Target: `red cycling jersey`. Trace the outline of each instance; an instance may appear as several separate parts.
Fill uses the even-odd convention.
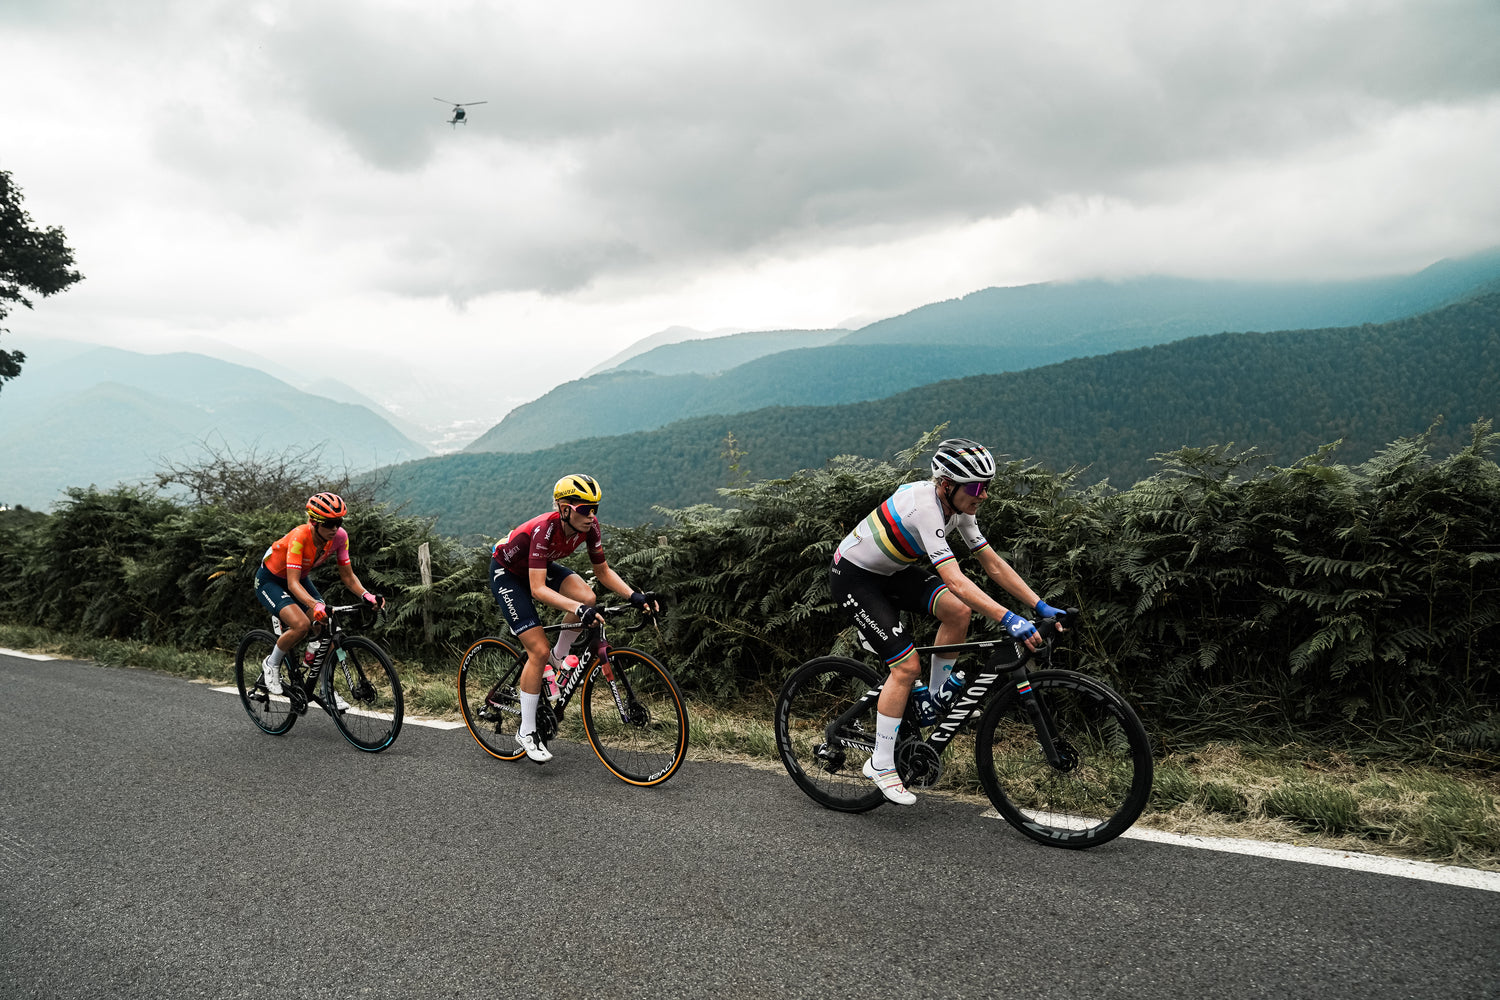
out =
[[[568,535],[563,526],[561,512],[554,511],[533,518],[513,530],[495,545],[492,557],[508,572],[526,580],[530,568],[545,568],[549,562],[571,555],[585,540],[591,563],[598,565],[606,562],[602,544],[602,535],[596,522],[587,532]]]
[[[311,524],[303,523],[273,544],[266,552],[263,558],[263,566],[275,576],[286,579],[288,564],[298,566],[301,576],[305,576],[334,555],[339,566],[350,565],[351,561],[348,551],[348,534],[343,528],[338,529],[333,538],[325,546],[319,547],[317,536]]]

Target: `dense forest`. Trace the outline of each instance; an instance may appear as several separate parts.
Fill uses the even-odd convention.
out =
[[[931,304],[838,336],[829,331],[784,331],[746,334],[660,345],[604,372],[563,384],[519,407],[466,448],[467,452],[528,452],[586,438],[654,429],[695,416],[736,413],[776,406],[830,405],[876,399],[940,380],[1011,371],[1222,332],[1342,327],[1399,320],[1500,287],[1500,250],[1457,260],[1444,260],[1416,274],[1357,281],[1301,284],[1204,281],[1156,277],[1114,282],[1100,280],[986,289],[957,299]]]
[[[1495,416],[1500,394],[1500,294],[1492,294],[1401,321],[1352,328],[1207,336],[1018,372],[979,376],[930,385],[879,400],[828,407],[787,407],[683,421],[656,431],[588,439],[528,454],[465,454],[418,461],[382,469],[382,495],[413,513],[437,518],[438,531],[456,536],[499,535],[550,505],[550,485],[564,473],[585,469],[605,486],[604,518],[617,526],[664,520],[655,509],[718,501],[718,489],[751,478],[776,478],[820,467],[839,454],[886,459],[938,424],[984,442],[998,452],[1060,471],[1082,466],[1081,485],[1106,480],[1121,489],[1155,471],[1154,456],[1186,446],[1235,445],[1285,463],[1339,440],[1342,460],[1359,463],[1396,437],[1419,434],[1441,418],[1432,440],[1436,448],[1456,448],[1472,421]]]

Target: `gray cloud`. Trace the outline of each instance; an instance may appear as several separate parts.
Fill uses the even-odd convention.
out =
[[[568,291],[605,276],[833,247],[869,235],[914,234],[1076,195],[1144,203],[1165,197],[1163,179],[1185,170],[1236,172],[1290,162],[1327,143],[1361,135],[1398,115],[1474,104],[1500,96],[1500,6],[1489,0],[1446,2],[1200,4],[899,2],[573,4],[543,8],[347,3],[242,6],[157,3],[132,23],[119,18],[86,29],[98,37],[129,38],[156,59],[170,58],[160,43],[210,45],[226,74],[223,93],[155,109],[152,144],[159,158],[260,223],[322,217],[328,238],[386,248],[374,278],[383,288],[462,299],[497,290]],[[455,130],[434,98],[487,102]],[[78,5],[27,5],[32,19],[80,17]]]

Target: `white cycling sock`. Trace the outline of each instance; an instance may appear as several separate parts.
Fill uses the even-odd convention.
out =
[[[522,718],[518,731],[518,735],[536,732],[536,717],[540,694],[530,694],[518,690]]]
[[[901,721],[900,717],[892,717],[877,713],[877,723],[875,747],[871,760],[874,769],[882,771],[894,769],[894,751],[897,733]]]
[[[275,645],[269,657],[270,662],[273,667],[278,666],[283,660],[285,654],[279,645]]]
[[[565,658],[573,641],[577,638],[581,630],[576,628],[567,628],[560,631],[553,650],[555,656],[560,660]]]
[[[952,672],[952,668],[957,656],[939,656],[933,653],[931,660],[929,683],[929,688],[934,695],[938,693]]]

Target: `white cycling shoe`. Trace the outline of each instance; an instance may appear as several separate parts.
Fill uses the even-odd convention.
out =
[[[517,734],[516,739],[518,747],[523,750],[528,759],[538,763],[544,763],[552,759],[553,755],[537,733],[534,731],[522,734]]]
[[[901,805],[913,805],[918,797],[906,789],[898,773],[894,768],[887,770],[878,770],[874,767],[872,759],[867,759],[862,770],[864,775],[874,782],[888,801]]]
[[[269,656],[262,661],[262,673],[264,686],[271,695],[283,695],[283,690],[280,677],[279,666],[272,664]]]

